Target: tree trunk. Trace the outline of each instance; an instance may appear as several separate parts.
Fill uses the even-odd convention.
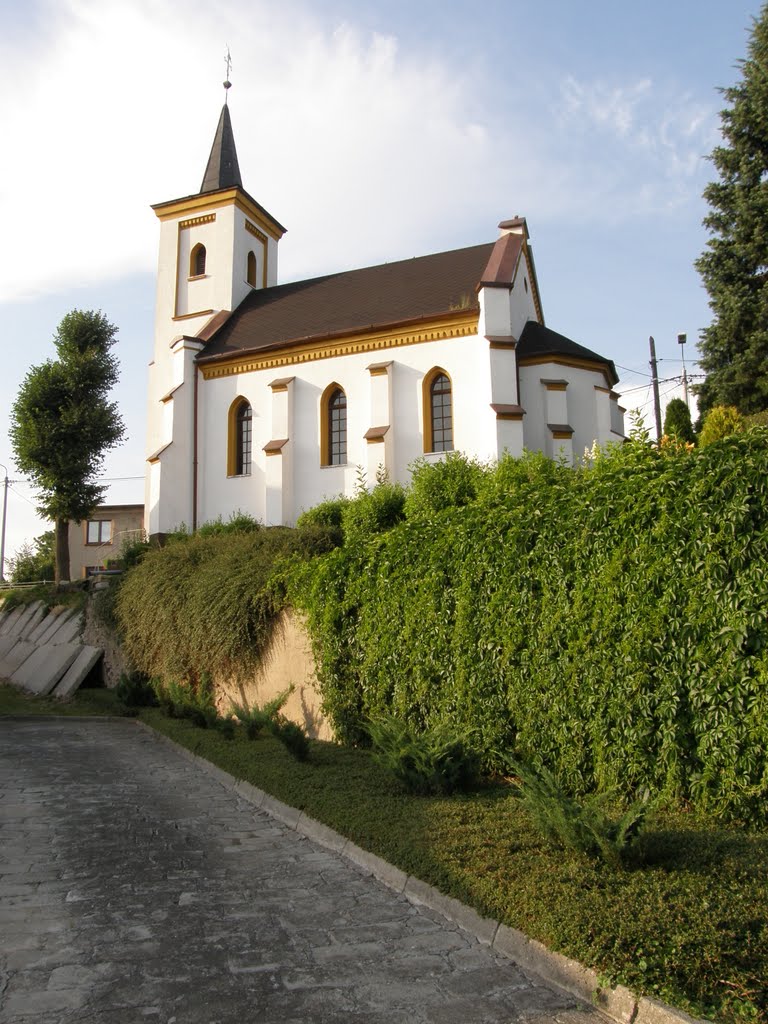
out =
[[[64,581],[68,581],[70,577],[70,561],[68,537],[68,531],[69,521],[62,519],[57,519],[55,523],[55,581],[57,585]]]

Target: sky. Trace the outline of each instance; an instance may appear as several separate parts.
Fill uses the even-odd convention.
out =
[[[119,329],[120,382],[114,393],[127,426],[126,442],[105,459],[106,502],[142,502],[147,365],[151,357],[159,223],[149,205],[198,192],[222,104],[227,46],[232,59],[229,103],[244,188],[289,230],[279,245],[281,282],[492,241],[501,219],[527,217],[547,326],[615,360],[625,405],[652,420],[648,338],[655,336],[663,404],[680,393],[681,353],[695,375],[697,335],[711,321],[706,296],[693,263],[706,245],[704,187],[714,174],[707,156],[719,142],[720,87],[734,85],[761,0],[647,0],[642,4],[600,0],[287,0],[33,0],[0,0],[0,224],[0,297],[2,372],[0,376],[0,482],[7,466],[6,558],[49,526],[35,515],[35,492],[15,467],[8,431],[11,406],[29,368],[55,356],[52,339],[60,319],[71,309],[100,309]]]

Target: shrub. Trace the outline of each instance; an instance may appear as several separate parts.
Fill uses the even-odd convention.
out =
[[[140,673],[122,674],[115,690],[115,696],[128,707],[146,707],[157,706],[158,701],[154,686],[147,677]]]
[[[295,759],[301,761],[308,760],[310,753],[310,742],[306,731],[298,724],[278,714],[271,719],[270,728],[272,733],[286,748]]]
[[[277,718],[280,711],[287,701],[294,688],[291,686],[277,695],[262,707],[256,704],[249,706],[244,704],[232,703],[231,712],[245,729],[246,736],[250,740],[255,740],[263,730],[273,725]]]
[[[385,482],[376,485],[370,492],[363,491],[354,499],[346,503],[342,511],[342,522],[345,543],[359,543],[370,537],[391,529],[404,518],[405,491],[401,485]]]
[[[461,735],[449,725],[438,725],[417,733],[404,721],[392,716],[387,716],[369,724],[367,728],[373,744],[373,755],[376,761],[393,774],[407,790],[420,795],[450,793],[455,790],[468,788],[478,779],[479,757],[466,736]]]
[[[427,517],[449,508],[463,507],[475,499],[484,474],[482,465],[478,462],[467,458],[456,452],[450,452],[442,461],[430,462],[424,459],[417,460],[411,468],[412,475],[405,505],[406,518]]]
[[[729,436],[744,431],[744,422],[742,416],[736,408],[731,406],[714,406],[705,416],[698,442],[700,446],[704,447]]]
[[[617,817],[609,815],[606,811],[606,797],[593,795],[578,802],[564,792],[549,769],[541,768],[537,771],[521,763],[512,763],[511,766],[518,777],[519,790],[523,803],[537,827],[548,841],[593,858],[601,859],[615,867],[636,862],[638,858],[638,843],[652,806],[647,791],[638,799],[631,802],[624,812]]]

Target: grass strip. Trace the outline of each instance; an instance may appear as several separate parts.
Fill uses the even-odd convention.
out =
[[[637,993],[655,996],[693,1014],[726,1022],[768,1022],[768,832],[727,827],[679,809],[663,812],[653,826],[647,865],[637,870],[618,869],[546,845],[510,786],[500,783],[452,797],[417,797],[405,794],[365,750],[312,741],[310,761],[298,762],[271,736],[248,742],[240,731],[234,741],[165,715],[158,709],[143,709],[139,716],[147,724],[220,767],[300,809],[398,867],[470,905],[598,971],[608,982],[625,984]],[[120,704],[108,691],[84,691],[68,704],[25,697],[0,686],[0,713],[120,714]]]

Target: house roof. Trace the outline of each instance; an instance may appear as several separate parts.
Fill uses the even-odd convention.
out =
[[[251,354],[298,345],[311,341],[426,320],[458,310],[479,310],[478,290],[482,287],[510,287],[525,241],[520,234],[505,234],[495,242],[325,276],[252,291],[234,312],[218,312],[197,336],[207,344],[196,360],[202,364],[240,355]],[[556,356],[604,365],[614,384],[618,379],[613,362],[534,321],[527,322],[516,348],[521,359]]]
[[[217,331],[198,359],[201,363],[230,354],[261,351],[294,343],[431,317],[460,309],[479,309],[476,288],[489,261],[495,242],[306,280],[252,291]]]
[[[607,367],[614,383],[619,379],[612,361],[558,333],[534,321],[527,321],[518,343],[517,350],[518,358],[522,361],[547,356],[568,358],[576,360],[600,363]]]
[[[200,190],[201,194],[234,187],[243,188],[237,156],[229,109],[226,103],[222,109],[205,173]]]

